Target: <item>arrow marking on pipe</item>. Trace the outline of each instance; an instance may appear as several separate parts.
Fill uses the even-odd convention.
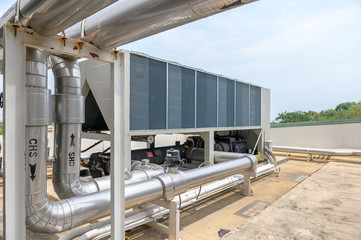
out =
[[[75,146],[75,142],[74,141],[75,137],[73,133],[70,137],[71,139],[70,147],[71,146]]]
[[[33,182],[36,176],[35,173],[36,168],[36,164],[29,164],[31,174],[30,178],[31,178]]]

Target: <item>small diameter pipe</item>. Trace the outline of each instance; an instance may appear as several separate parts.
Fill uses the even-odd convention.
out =
[[[250,154],[238,153],[228,152],[214,151],[214,163],[221,163],[227,161],[245,157],[247,156],[251,156]],[[204,161],[204,149],[202,148],[189,148],[186,153],[187,160],[188,159],[189,159],[197,161]]]
[[[361,154],[361,150],[352,149],[348,150],[331,149],[313,148],[296,147],[286,146],[272,146],[273,150],[278,151],[291,152],[300,153],[319,154],[325,154],[343,156],[360,156]]]
[[[81,228],[76,229],[65,234],[58,239],[60,240],[69,240],[73,239],[90,231],[95,229],[100,228],[111,223],[111,218],[109,218],[92,224],[90,224]],[[137,208],[133,210],[133,211],[125,213],[125,217],[126,219],[134,215],[143,211],[142,209],[138,208]]]
[[[270,149],[266,146],[265,147],[265,154],[270,156],[269,157],[269,158],[272,162],[272,165],[273,163],[276,167],[278,164],[277,159],[276,157]]]

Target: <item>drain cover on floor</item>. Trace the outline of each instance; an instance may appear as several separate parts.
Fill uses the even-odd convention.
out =
[[[220,229],[218,232],[219,237],[222,237],[231,231],[227,229]]]
[[[298,183],[303,181],[304,180],[309,176],[307,175],[298,175],[294,177],[291,179],[291,181],[296,182]]]
[[[260,211],[267,207],[270,203],[265,201],[259,200],[255,200],[255,201],[243,208],[236,212],[235,213],[236,215],[248,218],[253,216],[257,214]]]

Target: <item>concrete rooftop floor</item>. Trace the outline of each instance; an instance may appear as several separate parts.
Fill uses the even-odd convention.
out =
[[[278,177],[274,174],[258,179],[252,182],[252,187],[254,195],[250,197],[242,196],[239,190],[229,190],[222,194],[211,198],[207,201],[202,202],[193,207],[188,208],[181,211],[181,218],[180,222],[181,230],[180,235],[183,240],[193,239],[196,240],[219,240],[221,236],[251,219],[253,215],[257,214],[262,211],[262,206],[256,206],[274,202],[301,182],[306,178],[311,175],[326,164],[321,163],[298,161],[289,161],[280,165],[281,171]],[[127,236],[134,240],[146,240],[167,239],[166,235],[156,230],[149,227],[143,226],[134,229],[128,232]],[[162,222],[167,224],[166,219]]]
[[[258,239],[349,239],[361,239],[361,165],[331,162],[327,164],[322,168],[293,189],[284,195],[256,216],[250,219],[235,230],[225,236],[223,240]]]
[[[251,197],[242,196],[239,190],[235,189],[229,190],[198,203],[181,211],[180,235],[183,240],[191,240],[234,239],[361,239],[361,165],[344,163],[321,163],[290,160],[280,165],[281,170],[279,176],[272,174],[252,181],[252,189],[254,193]],[[147,226],[142,226],[126,232],[126,236],[133,240],[144,240],[167,239],[167,235]],[[57,239],[57,236],[42,235],[43,239]],[[167,225],[167,217],[159,221]],[[34,234],[30,239],[41,239]],[[48,184],[50,196],[53,188]]]

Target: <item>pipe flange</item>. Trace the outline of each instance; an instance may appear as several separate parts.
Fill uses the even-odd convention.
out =
[[[170,176],[170,174],[163,174],[152,177],[158,179],[161,183],[163,187],[163,198],[165,201],[169,201],[173,199],[175,195],[173,179]]]
[[[50,124],[50,109],[45,107],[43,108],[38,106],[46,105],[44,106],[49,106],[50,104],[50,90],[48,89],[31,87],[27,87],[26,89],[27,99],[27,120],[26,125],[29,126],[46,126]]]
[[[187,191],[189,186],[188,183],[187,178],[184,172],[179,170],[177,174],[174,174],[170,173],[169,175],[173,182],[174,194],[174,195],[178,195],[179,194]]]

